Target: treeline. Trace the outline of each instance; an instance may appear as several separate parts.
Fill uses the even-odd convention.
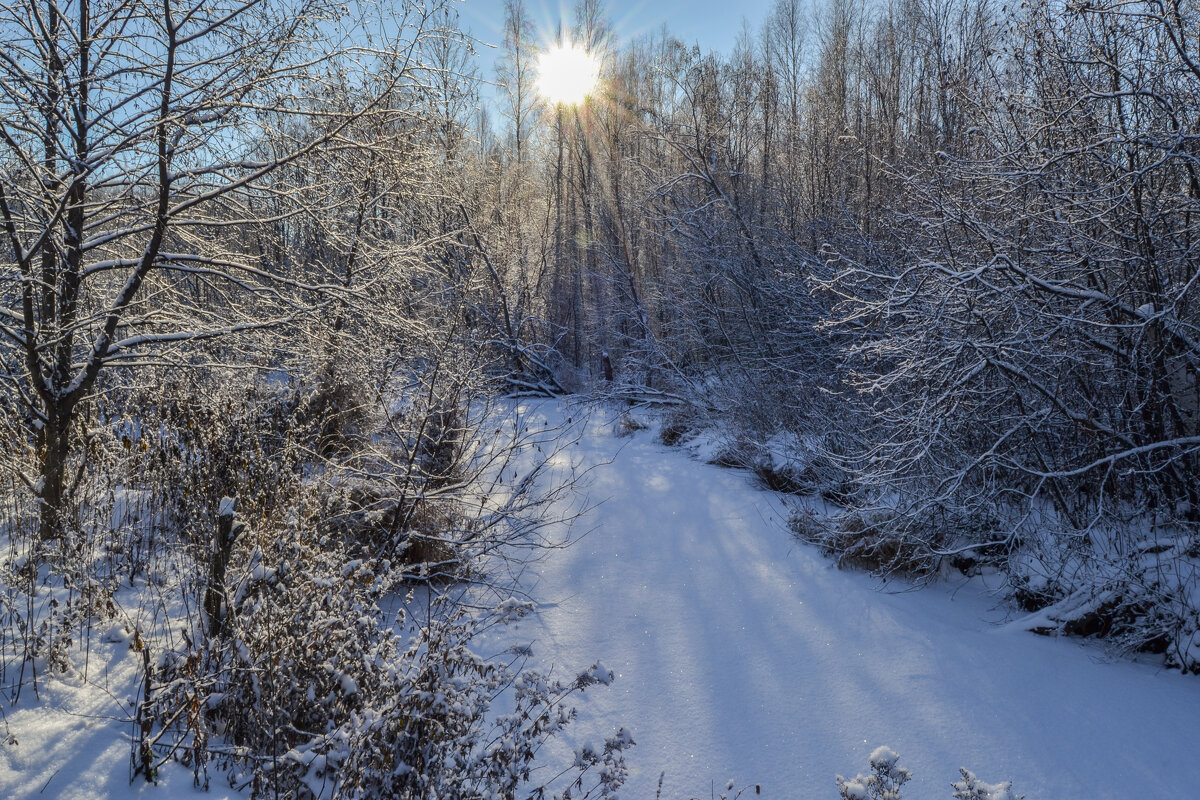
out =
[[[619,47],[606,26],[602,4],[584,0],[570,35],[604,59],[603,85],[581,108],[540,105],[527,66],[537,45],[525,3],[509,2],[497,135],[483,139],[479,220],[487,220],[486,246],[556,356],[561,384],[600,377],[606,353],[625,392],[683,399],[680,427],[718,424],[729,433],[728,460],[758,468],[774,486],[824,494],[846,510],[831,520],[799,517],[796,529],[846,559],[883,571],[1002,568],[1017,604],[1039,615],[1038,630],[1105,634],[1189,670],[1200,666],[1195,572],[1200,504],[1200,315],[1197,310],[1200,125],[1200,8],[1189,2],[999,4],[982,0],[805,3],[780,0],[759,27],[747,26],[730,54],[705,53],[662,32]]]

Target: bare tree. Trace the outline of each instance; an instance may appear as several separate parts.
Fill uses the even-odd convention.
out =
[[[5,294],[0,329],[5,349],[20,355],[22,371],[7,382],[19,398],[38,452],[36,477],[24,478],[40,501],[41,535],[46,540],[63,534],[67,469],[81,405],[108,368],[180,358],[189,345],[228,334],[279,325],[318,301],[331,286],[297,273],[261,237],[264,230],[285,230],[284,219],[256,228],[247,223],[290,212],[269,199],[298,187],[271,177],[321,146],[335,146],[352,121],[386,109],[381,102],[405,74],[429,12],[418,2],[402,4],[398,17],[378,15],[362,3],[348,16],[343,4],[316,0],[265,0],[77,2],[27,1],[0,5],[0,30],[6,46],[0,56],[0,164],[0,207],[10,259],[2,275]]]
[[[536,47],[533,41],[533,25],[523,0],[505,0],[505,54],[497,66],[498,77],[506,96],[506,109],[504,113],[510,123],[512,147],[518,168],[522,168],[526,162],[528,142],[540,105],[533,88],[536,53]]]

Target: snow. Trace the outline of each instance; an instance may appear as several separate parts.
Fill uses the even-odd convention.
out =
[[[868,789],[861,780],[855,779],[844,782],[842,785],[842,796],[848,800],[869,800],[869,796]]]
[[[216,800],[241,796],[216,783],[208,793],[192,787],[192,773],[179,765],[169,765],[160,772],[157,787],[139,777],[130,783],[130,754],[141,657],[117,626],[94,642],[89,672],[39,678],[39,697],[35,697],[31,687],[26,686],[17,708],[5,708],[0,727],[0,796],[9,800],[99,800],[103,798],[141,798],[192,797]]]
[[[532,643],[532,666],[573,672],[598,659],[617,674],[612,685],[587,691],[573,738],[548,750],[565,764],[582,741],[595,741],[624,725],[638,744],[629,753],[630,778],[622,798],[652,798],[663,770],[663,798],[710,797],[714,785],[760,786],[764,798],[836,798],[835,774],[862,771],[882,744],[894,749],[912,774],[904,797],[948,798],[963,766],[993,781],[1012,781],[1014,791],[1032,798],[1099,800],[1178,796],[1181,787],[1200,785],[1200,763],[1191,751],[1200,727],[1200,681],[1149,665],[1110,659],[1094,644],[1040,637],[1009,625],[979,581],[913,591],[836,568],[816,550],[796,542],[784,528],[789,511],[780,496],[756,489],[748,472],[718,468],[658,443],[654,428],[614,438],[614,412],[592,414],[561,475],[590,466],[588,492],[592,507],[574,526],[587,534],[574,546],[547,554],[525,586],[540,608],[505,634],[515,643]],[[581,409],[547,403],[527,407],[528,423],[537,428],[582,415]]]
[[[965,800],[1020,800],[1012,794],[1010,782],[990,784],[980,780],[969,770],[963,769],[961,773],[963,780],[954,783],[953,787],[956,791],[953,797]]]
[[[899,754],[886,745],[877,748],[872,752],[868,758],[869,764],[874,768],[880,769],[892,766],[899,760]]]
[[[983,796],[1099,800],[1187,796],[1186,786],[1200,786],[1200,761],[1192,753],[1200,727],[1200,680],[1143,664],[1109,659],[1093,644],[1031,635],[1006,619],[978,581],[912,591],[835,568],[826,557],[789,537],[784,523],[790,511],[781,496],[757,489],[747,472],[719,468],[659,444],[654,428],[616,434],[618,411],[585,414],[579,406],[549,402],[523,405],[523,423],[542,433],[572,417],[580,436],[553,457],[554,472],[585,476],[590,507],[579,517],[580,493],[558,497],[565,515],[577,515],[570,530],[544,531],[547,540],[577,537],[574,546],[547,551],[522,577],[527,595],[504,608],[515,622],[490,633],[482,651],[521,653],[532,666],[562,676],[586,672],[590,684],[578,701],[579,720],[545,750],[548,776],[615,733],[637,744],[628,753],[630,776],[621,798],[654,798],[662,771],[664,800],[709,797],[729,780],[755,798],[835,798],[835,777],[894,759],[913,774],[902,796],[949,800],[964,766],[993,784],[962,773]],[[141,663],[130,625],[114,620],[96,631],[88,671],[40,679],[40,699],[29,689],[0,718],[0,798],[230,797],[237,796],[217,778],[208,794],[193,788],[191,772],[177,765],[162,769],[157,787],[129,777],[130,745]]]

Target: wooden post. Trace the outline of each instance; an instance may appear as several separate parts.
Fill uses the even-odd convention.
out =
[[[208,621],[208,633],[211,638],[223,632],[225,620],[225,577],[234,543],[244,528],[244,524],[235,522],[236,498],[224,497],[220,502],[217,531],[211,556],[209,578],[205,593],[203,605]]]

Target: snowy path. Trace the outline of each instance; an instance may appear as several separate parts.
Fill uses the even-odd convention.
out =
[[[666,771],[663,798],[710,797],[710,786],[760,784],[763,798],[837,798],[833,775],[865,771],[867,755],[880,743],[892,746],[915,775],[904,796],[921,800],[948,799],[960,765],[989,781],[1009,780],[1031,800],[1120,800],[1196,797],[1200,781],[1200,680],[1138,664],[1107,661],[1099,649],[1072,641],[1047,639],[988,622],[997,618],[990,599],[970,587],[889,594],[866,576],[838,570],[816,552],[792,540],[781,526],[785,510],[776,496],[754,489],[745,473],[713,467],[661,446],[649,431],[627,438],[614,437],[612,418],[600,412],[587,422],[580,442],[568,449],[576,466],[596,465],[589,475],[591,508],[576,528],[590,531],[576,546],[550,554],[527,583],[542,608],[508,635],[533,644],[536,664],[565,675],[598,659],[620,676],[611,687],[590,690],[580,703],[580,740],[627,726],[635,737],[625,798],[653,799],[659,771]],[[559,417],[563,410],[551,404],[532,411],[530,419]]]

